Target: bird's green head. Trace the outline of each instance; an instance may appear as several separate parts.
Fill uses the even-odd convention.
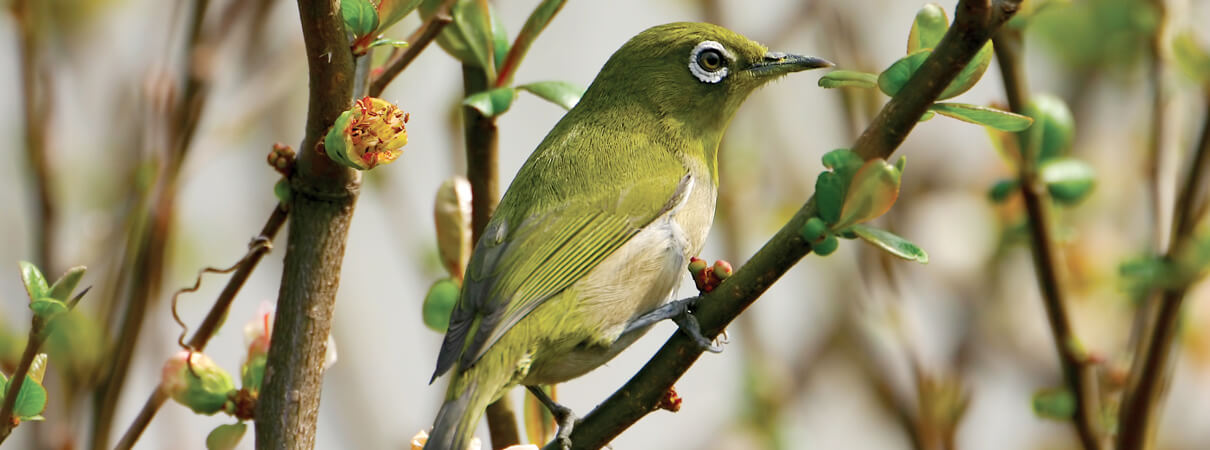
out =
[[[655,26],[638,34],[616,51],[602,69],[582,101],[609,104],[638,102],[640,106],[653,108],[662,117],[684,123],[690,132],[721,133],[739,105],[756,89],[767,82],[793,72],[832,66],[830,62],[818,58],[769,51],[766,47],[726,28],[711,24],[682,22]]]

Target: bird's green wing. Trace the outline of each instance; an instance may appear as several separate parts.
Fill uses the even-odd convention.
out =
[[[477,244],[468,268],[461,296],[451,316],[450,324],[440,352],[434,379],[459,362],[462,371],[471,366],[512,327],[545,301],[556,295],[581,278],[653,220],[682,201],[691,186],[690,177],[653,177],[603,189],[601,195],[572,204],[557,205],[534,212],[509,201],[517,201],[506,197]],[[527,199],[531,205],[543,205],[541,201]],[[615,180],[602,180],[603,183],[622,184]],[[649,207],[635,207],[637,203],[648,203]]]

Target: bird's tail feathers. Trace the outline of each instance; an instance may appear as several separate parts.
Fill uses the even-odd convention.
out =
[[[499,393],[508,382],[506,377],[492,376],[478,364],[467,371],[460,373],[456,370],[445,402],[440,409],[434,422],[432,431],[424,448],[426,450],[466,450],[488,405],[496,399]]]

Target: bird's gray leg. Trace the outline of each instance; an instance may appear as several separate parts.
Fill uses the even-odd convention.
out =
[[[559,441],[561,448],[565,450],[570,450],[571,446],[570,436],[573,430],[575,423],[578,419],[570,408],[560,405],[551,398],[546,393],[540,386],[525,386],[552,414],[556,420],[558,427],[556,434],[555,439]]]
[[[690,311],[700,297],[691,297],[672,301],[639,317],[629,324],[622,334],[639,331],[662,320],[669,319],[673,320],[681,330],[704,350],[714,353],[720,353],[723,349],[701,334],[700,326],[696,318]]]

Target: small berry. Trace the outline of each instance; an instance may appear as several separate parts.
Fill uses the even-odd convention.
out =
[[[826,256],[836,251],[839,245],[836,236],[829,235],[820,242],[812,244],[812,250],[817,254],[821,256]]]

